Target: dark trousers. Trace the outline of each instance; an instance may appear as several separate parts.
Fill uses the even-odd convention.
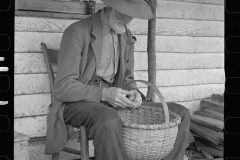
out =
[[[128,160],[124,148],[122,138],[122,128],[121,121],[118,115],[116,110],[108,106],[101,103],[79,102],[74,103],[67,103],[64,112],[64,117],[65,123],[73,126],[74,127],[78,127],[83,124],[87,130],[89,139],[93,140],[95,156],[95,160]],[[190,123],[190,117],[189,110],[183,106],[175,103],[167,103],[170,110],[178,114],[182,118],[178,129],[178,133],[175,144],[174,143],[174,148],[167,157],[164,158],[164,160],[183,160],[184,153],[186,148],[188,144],[188,138]],[[157,105],[162,105],[158,103]]]

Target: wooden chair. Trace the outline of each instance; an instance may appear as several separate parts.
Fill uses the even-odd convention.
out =
[[[53,103],[54,95],[53,89],[54,85],[54,80],[55,78],[52,65],[53,64],[57,65],[58,57],[58,50],[48,49],[46,44],[45,43],[41,43],[41,45],[43,52],[46,64],[49,77],[50,85],[51,96],[51,100]],[[63,151],[70,153],[76,154],[81,156],[81,160],[86,160],[93,159],[93,157],[90,157],[89,159],[89,150],[87,134],[86,128],[84,126],[80,126],[80,127],[77,133],[74,133],[77,138],[78,136],[79,138],[80,146],[81,150],[72,149],[67,147],[64,147]],[[60,160],[60,153],[55,153],[53,154],[52,155],[52,160]],[[76,134],[77,134],[79,135],[76,136]]]

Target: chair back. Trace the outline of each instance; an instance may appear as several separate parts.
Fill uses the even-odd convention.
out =
[[[54,95],[54,82],[55,78],[53,69],[52,64],[58,65],[57,64],[58,58],[58,54],[59,50],[48,49],[46,44],[45,43],[41,43],[41,46],[43,51],[44,57],[46,64],[49,77],[50,84],[51,100],[53,103]]]

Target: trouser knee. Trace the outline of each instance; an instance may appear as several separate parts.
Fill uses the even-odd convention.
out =
[[[109,134],[117,134],[117,133],[122,131],[122,126],[121,121],[119,117],[114,118],[116,119],[110,119],[103,121],[101,119],[101,123],[98,127],[98,130],[101,130],[102,133]]]
[[[90,137],[97,136],[102,136],[103,134],[108,135],[119,135],[122,131],[122,127],[121,120],[116,110],[113,109],[108,107],[107,108],[103,107],[95,108],[94,107],[95,115],[96,113],[95,118],[96,116],[94,125],[90,130]]]

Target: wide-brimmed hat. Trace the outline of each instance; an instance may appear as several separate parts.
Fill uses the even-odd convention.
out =
[[[145,19],[150,19],[154,18],[154,14],[152,6],[150,6],[148,1],[146,0],[100,0],[104,3],[109,6],[126,15],[130,16],[134,18]]]

